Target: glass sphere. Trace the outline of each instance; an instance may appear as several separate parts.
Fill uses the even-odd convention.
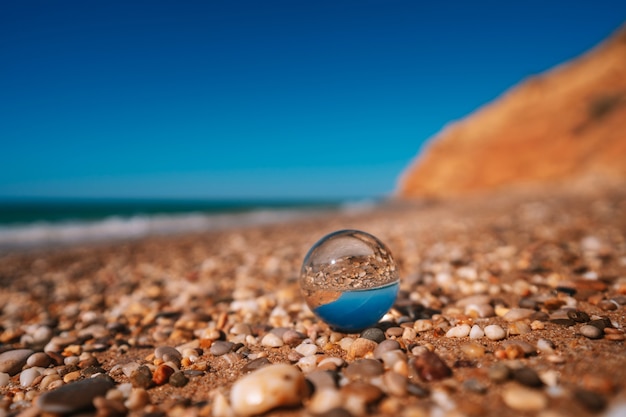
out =
[[[308,305],[315,315],[327,323],[335,330],[346,332],[357,332],[374,324],[384,315],[395,302],[399,288],[399,278],[395,263],[389,250],[382,242],[372,235],[358,230],[341,230],[325,236],[314,245],[305,256],[301,270],[300,283],[302,293]]]

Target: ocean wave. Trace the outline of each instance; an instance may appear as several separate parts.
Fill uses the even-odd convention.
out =
[[[101,220],[91,221],[78,221],[54,223],[40,222],[22,225],[0,226],[0,251],[19,249],[47,247],[55,245],[63,245],[133,239],[154,235],[177,234],[188,232],[206,231],[266,224],[278,223],[298,219],[318,213],[325,210],[260,210],[244,213],[218,214],[191,213],[171,215],[140,215],[128,217],[111,216]]]

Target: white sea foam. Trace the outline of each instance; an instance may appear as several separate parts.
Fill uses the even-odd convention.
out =
[[[196,232],[283,222],[293,220],[322,212],[322,210],[259,210],[250,212],[233,214],[218,214],[210,215],[199,213],[192,213],[173,215],[144,215],[129,217],[110,217],[102,220],[92,221],[79,221],[55,223],[39,222],[30,224],[13,226],[0,226],[0,250],[4,251],[24,248],[47,247],[57,245],[68,245],[81,243],[109,241],[140,238],[145,236]]]

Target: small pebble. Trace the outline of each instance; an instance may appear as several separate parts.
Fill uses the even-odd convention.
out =
[[[487,386],[478,380],[474,378],[469,378],[463,382],[463,387],[468,390],[474,392],[481,394],[483,394],[487,392]]]
[[[283,333],[282,338],[283,342],[289,346],[296,346],[303,342],[302,341],[306,339],[305,335],[297,331],[292,329],[289,329]]]
[[[568,319],[569,318],[576,322],[581,323],[585,323],[590,321],[590,318],[588,314],[582,311],[572,310],[571,310],[567,312]]]
[[[20,385],[23,387],[31,387],[36,378],[40,376],[41,374],[41,369],[39,368],[28,368],[20,373]]]
[[[575,321],[569,318],[554,318],[549,321],[552,323],[566,327],[570,327],[575,325]]]
[[[363,338],[356,338],[350,346],[348,352],[348,359],[352,360],[356,358],[361,358],[365,357],[368,353],[373,352],[378,345],[377,343],[371,340]]]
[[[547,354],[551,354],[554,353],[554,347],[555,347],[553,342],[547,339],[542,338],[537,341],[537,342],[536,346],[538,350],[542,352]]]
[[[472,339],[476,339],[481,338],[486,335],[485,334],[483,330],[480,326],[476,325],[473,325],[470,331],[469,336]]]
[[[165,362],[169,361],[173,361],[175,363],[179,364],[182,359],[182,355],[176,348],[168,346],[160,346],[155,349],[155,358],[161,359]]]
[[[464,344],[460,347],[461,351],[470,359],[477,359],[483,357],[485,353],[485,348],[481,344],[474,342]]]
[[[530,318],[536,311],[532,309],[522,308],[512,308],[501,317],[508,322],[514,322]]]
[[[230,352],[233,349],[234,343],[227,341],[223,341],[217,340],[210,345],[209,351],[212,355],[216,356],[220,356]]]
[[[467,337],[471,331],[471,327],[467,324],[463,324],[453,327],[447,331],[446,336],[446,337],[453,338]]]
[[[264,367],[242,377],[233,384],[230,395],[230,402],[235,413],[241,416],[250,416],[264,413],[278,407],[299,405],[305,397],[308,390],[304,376],[296,367],[285,364],[275,364]]]
[[[48,391],[44,393],[37,398],[37,407],[43,412],[59,414],[69,414],[78,411],[93,408],[93,400],[97,397],[104,396],[108,390],[114,388],[115,384],[111,378],[103,376],[91,378],[64,385],[52,391]]]
[[[47,354],[43,352],[36,352],[28,357],[27,362],[26,360],[26,365],[32,367],[41,367],[45,368],[49,366],[52,362],[51,358]]]
[[[388,394],[396,396],[401,397],[405,396],[407,392],[407,387],[408,381],[407,377],[398,373],[393,371],[388,371],[383,376],[383,386],[385,390]]]
[[[315,344],[309,343],[303,343],[299,345],[294,349],[294,350],[303,356],[311,356],[316,354],[318,349],[318,348]]]
[[[377,359],[382,359],[383,355],[387,352],[400,349],[401,346],[400,343],[395,340],[385,340],[381,342],[376,347],[374,351],[374,357]]]
[[[184,373],[180,371],[175,371],[169,378],[169,384],[175,387],[182,387],[186,385],[189,381],[189,380],[185,375]]]
[[[418,376],[423,380],[429,382],[441,380],[452,376],[452,371],[444,361],[436,354],[427,350],[422,352],[412,360],[413,366],[417,372]]]
[[[138,411],[142,409],[146,405],[150,403],[150,397],[147,391],[141,388],[137,388],[132,390],[128,398],[124,404],[129,410],[134,411]]]
[[[490,339],[491,340],[501,340],[505,338],[506,337],[506,333],[504,329],[498,325],[493,324],[485,327],[484,330],[486,337]]]
[[[361,379],[368,379],[377,376],[382,375],[384,371],[384,366],[380,361],[373,359],[360,359],[348,364],[343,373],[347,378],[352,380]]]
[[[8,385],[10,378],[9,374],[7,373],[2,372],[1,374],[0,372],[0,387],[2,387]]]
[[[317,416],[328,416],[332,410],[337,410],[342,405],[344,400],[343,397],[337,389],[325,387],[327,388],[316,389],[308,404],[308,411]]]
[[[598,412],[603,410],[606,406],[606,399],[601,395],[592,391],[578,388],[573,393],[573,397],[578,401],[586,408],[590,411],[594,412]]]
[[[533,369],[526,367],[521,368],[513,370],[513,378],[518,382],[526,386],[531,387],[537,388],[543,386],[543,382],[537,373]]]
[[[22,367],[26,364],[27,360],[35,351],[28,349],[16,349],[4,352],[0,354],[0,372],[7,373],[11,376],[15,375],[21,371]]]
[[[497,362],[488,369],[488,375],[490,379],[497,383],[501,383],[509,379],[512,373],[510,368],[503,363]]]
[[[548,404],[548,400],[546,396],[543,392],[517,385],[512,385],[505,388],[502,393],[502,398],[507,406],[517,411],[526,412],[537,412],[546,408]]]
[[[147,388],[151,387],[153,383],[151,369],[144,365],[141,365],[134,370],[131,374],[129,379],[133,387],[138,388]]]
[[[380,343],[385,340],[385,335],[383,331],[381,329],[377,328],[366,328],[360,335],[361,338],[368,339],[377,343]]]
[[[260,357],[249,362],[245,365],[243,366],[242,371],[244,373],[248,373],[254,371],[263,367],[271,364],[270,360],[265,357]]]
[[[262,338],[261,343],[261,345],[267,347],[273,348],[277,348],[283,346],[284,344],[283,338],[273,333],[268,333]]]
[[[580,334],[590,339],[599,339],[603,337],[605,332],[601,329],[592,325],[582,325],[579,330]]]

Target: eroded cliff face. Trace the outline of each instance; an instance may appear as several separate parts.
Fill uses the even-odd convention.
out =
[[[522,83],[466,118],[447,127],[430,141],[424,151],[403,174],[396,193],[400,198],[449,196],[516,186],[550,183],[572,182],[582,178],[594,178],[613,182],[626,180],[626,25],[610,38],[582,56]]]

